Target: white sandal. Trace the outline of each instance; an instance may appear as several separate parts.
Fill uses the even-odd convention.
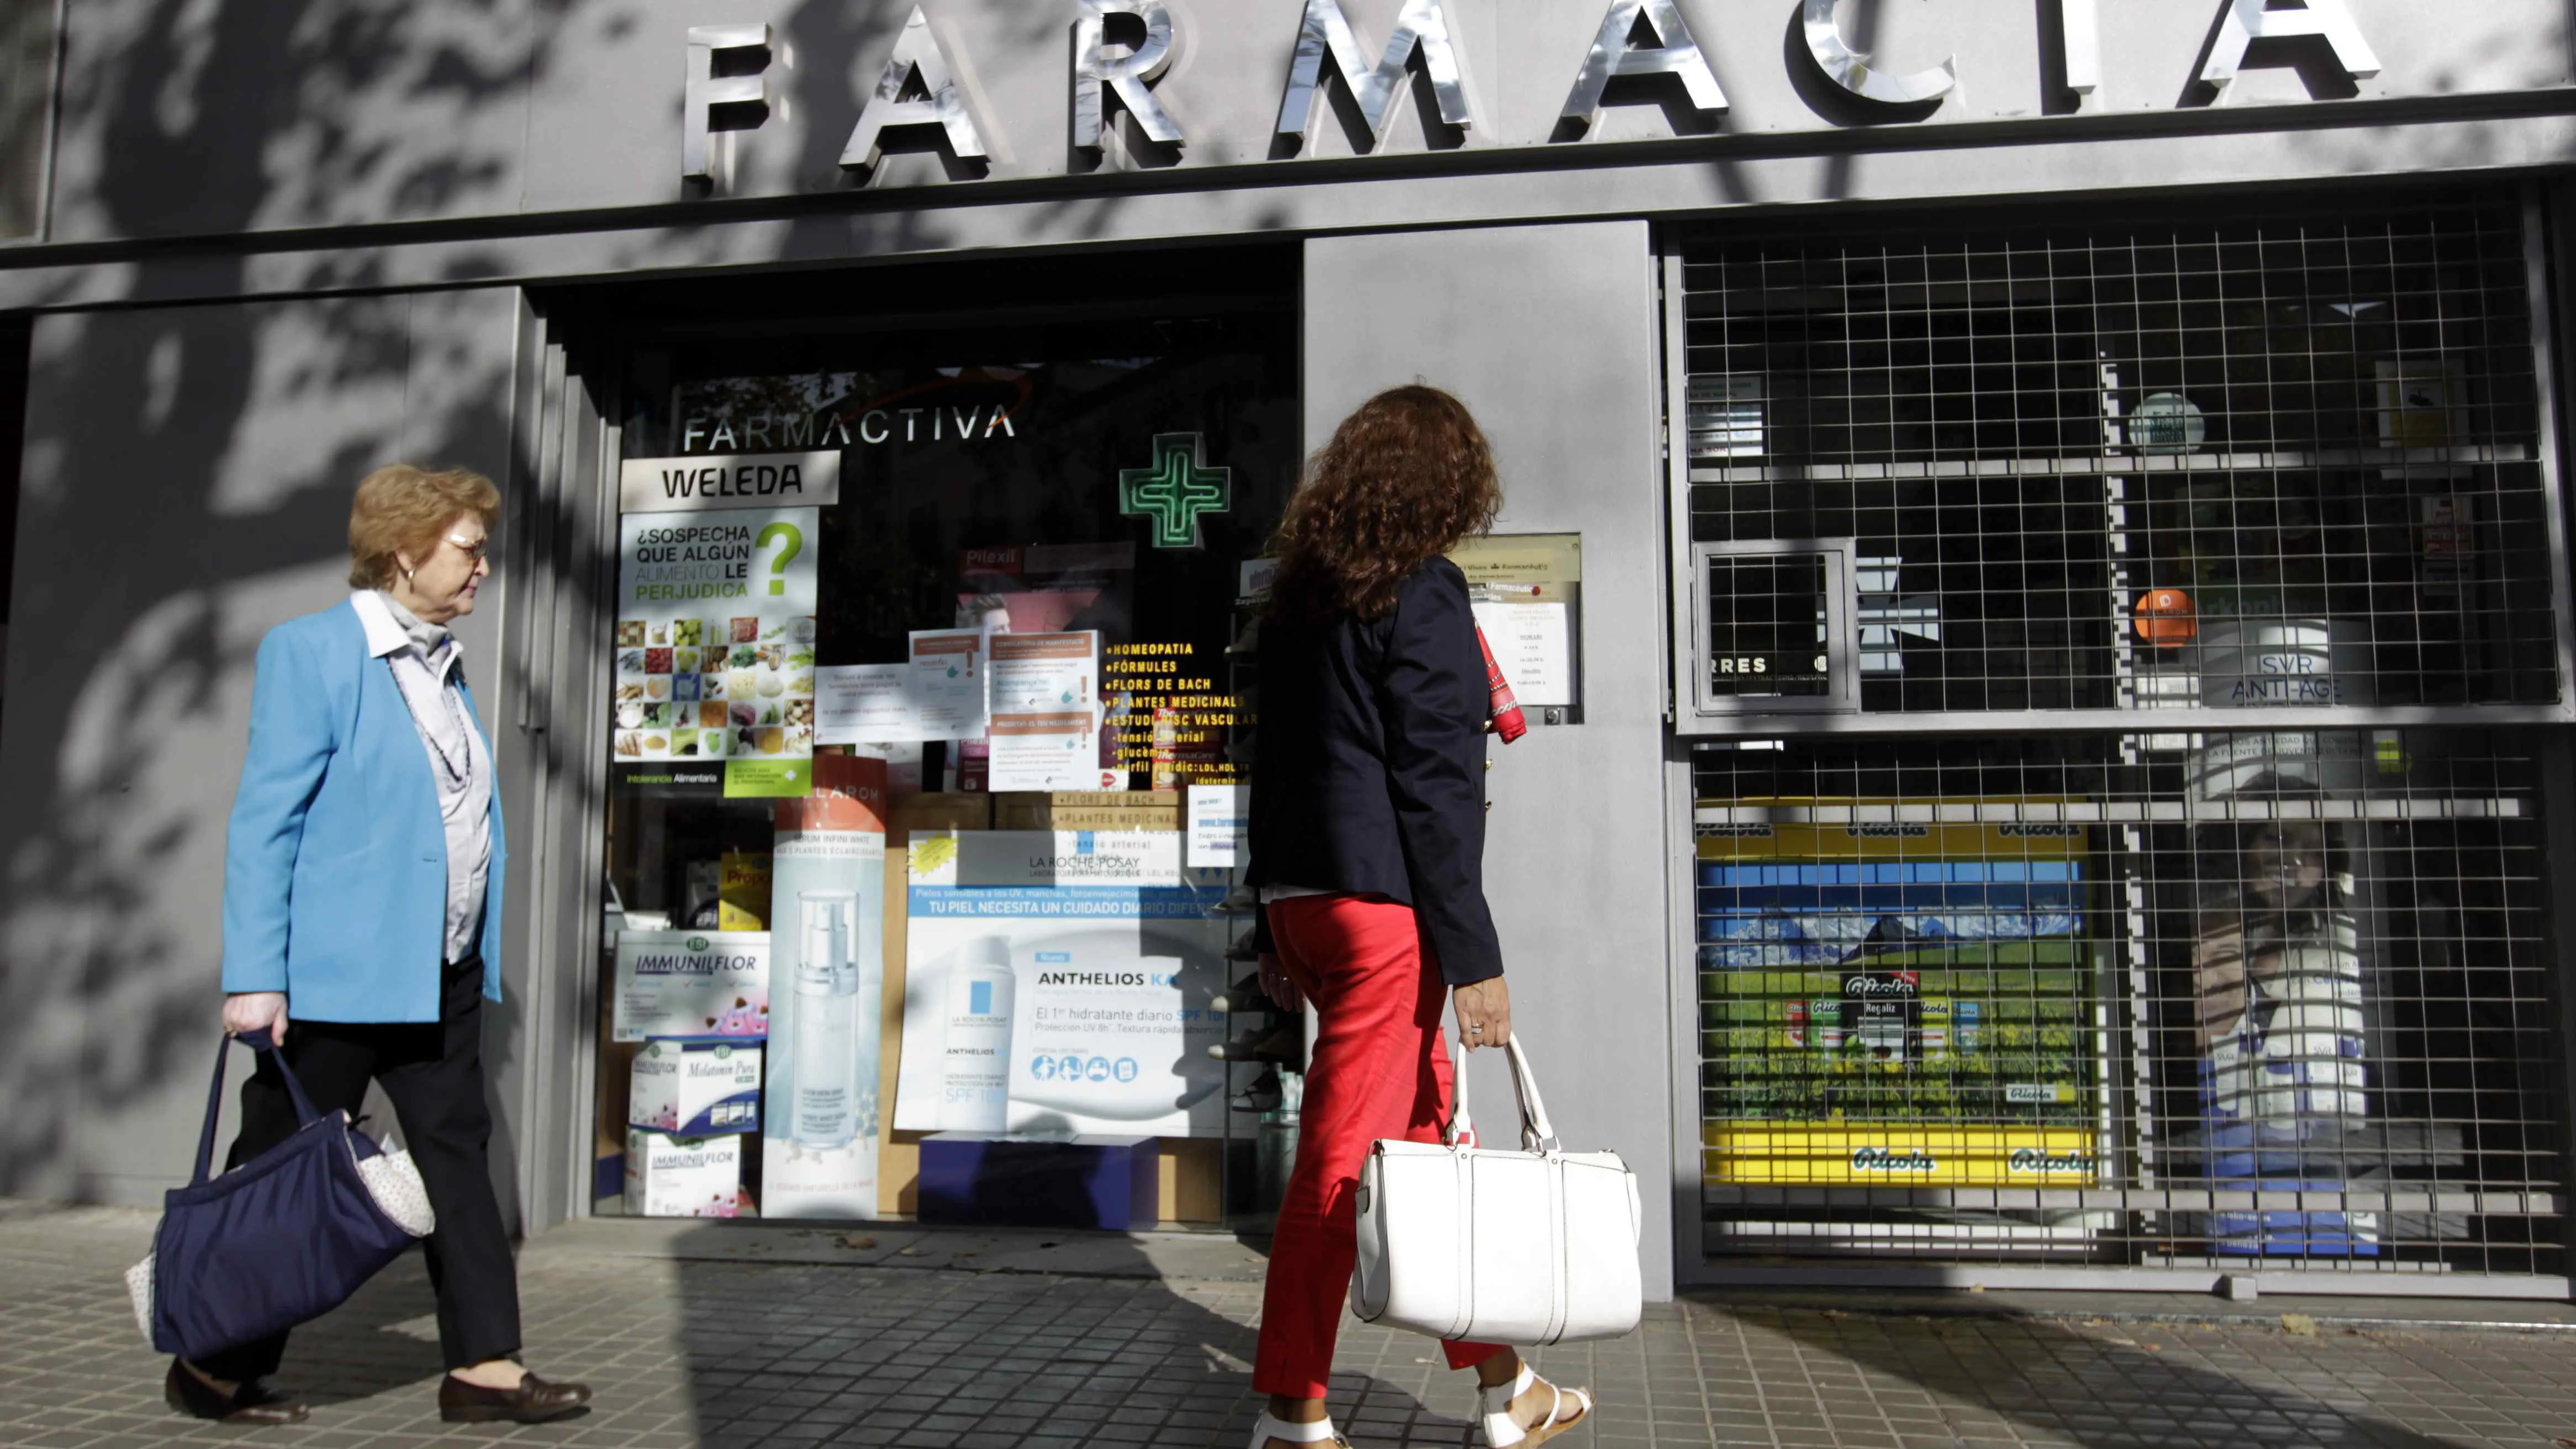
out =
[[[1525,1429],[1510,1415],[1510,1404],[1541,1382],[1525,1362],[1512,1384],[1478,1389],[1478,1406],[1484,1443],[1488,1449],[1532,1449],[1584,1420],[1594,1406],[1588,1392],[1580,1389],[1566,1390],[1547,1384],[1554,1396],[1548,1415],[1536,1425]],[[1564,1412],[1571,1401],[1574,1411],[1570,1417]]]
[[[1297,1444],[1331,1444],[1348,1449],[1347,1443],[1336,1433],[1330,1417],[1307,1423],[1295,1423],[1279,1420],[1265,1410],[1255,1423],[1249,1449],[1266,1449],[1271,1440]]]

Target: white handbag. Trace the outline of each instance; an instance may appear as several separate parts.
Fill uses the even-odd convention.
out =
[[[1465,1146],[1466,1073],[1457,1071],[1457,1108],[1440,1144],[1378,1139],[1361,1169],[1358,1193],[1358,1254],[1350,1305],[1358,1318],[1451,1339],[1529,1347],[1622,1335],[1638,1325],[1643,1307],[1640,1271],[1641,1200],[1634,1176],[1615,1153],[1564,1153],[1547,1116],[1518,1034],[1505,1046],[1522,1115],[1519,1151]]]

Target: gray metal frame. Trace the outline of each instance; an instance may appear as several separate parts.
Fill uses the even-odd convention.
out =
[[[2549,195],[2536,183],[2524,186],[2522,216],[2538,408],[2538,457],[2557,619],[2558,703],[2546,705],[2023,710],[1869,714],[1791,709],[1704,711],[1693,700],[1703,638],[1694,565],[1710,548],[1691,539],[1692,473],[1683,428],[1687,413],[1687,316],[1679,245],[1668,235],[1661,239],[1667,451],[1667,572],[1671,582],[1670,701],[1677,749],[1668,755],[1666,820],[1673,954],[1670,1001],[1673,1107],[1673,1256],[1676,1286],[1821,1286],[2254,1293],[2265,1283],[2297,1294],[2567,1299],[2576,1295],[2576,1217],[2569,1218],[2566,1270],[2555,1275],[2262,1272],[2262,1262],[2177,1266],[2025,1266],[1912,1260],[1784,1263],[1710,1257],[1704,1245],[1696,951],[1693,749],[1798,736],[2033,732],[2125,734],[2469,726],[2492,728],[2576,723],[2576,622],[2554,361],[2559,306],[2553,299]],[[2559,974],[2563,1080],[2558,1098],[2568,1183],[2576,1185],[2576,1073],[2563,1065],[2576,1059],[2576,921],[2551,922]],[[2576,820],[2576,745],[2555,738],[2544,745],[2544,810],[2552,821]],[[2576,859],[2548,851],[2552,899],[2576,900]],[[2576,215],[2576,189],[2559,186],[2559,220]],[[2576,244],[2559,248],[2576,264]]]
[[[1675,697],[1687,712],[1677,714],[1677,729],[1686,734],[1710,733],[1712,723],[1750,716],[1799,716],[1857,713],[1861,704],[1855,617],[1857,610],[1855,570],[1856,538],[1690,543],[1684,586],[1688,592],[1689,626],[1687,661],[1690,669],[1688,694]],[[1730,697],[1711,693],[1705,650],[1714,630],[1708,615],[1707,572],[1715,559],[1784,557],[1816,555],[1826,560],[1825,603],[1828,694],[1813,697],[1763,696]]]
[[[603,855],[599,808],[606,798],[607,756],[590,743],[607,737],[609,701],[599,649],[614,583],[616,428],[593,388],[537,310],[523,302],[514,404],[510,618],[507,623],[504,666],[530,778],[512,808],[513,900],[526,902],[516,959],[526,964],[518,1000],[532,1060],[522,1072],[512,1118],[523,1125],[523,1139],[514,1144],[528,1235],[590,1214],[593,1199]]]

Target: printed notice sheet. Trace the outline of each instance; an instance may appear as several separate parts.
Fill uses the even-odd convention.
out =
[[[1100,788],[1098,670],[1100,636],[1097,631],[991,635],[989,789],[996,791]]]

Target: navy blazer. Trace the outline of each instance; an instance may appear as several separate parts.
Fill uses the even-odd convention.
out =
[[[1275,611],[1260,623],[1259,702],[1250,821],[1249,882],[1375,895],[1412,906],[1447,983],[1460,986],[1502,974],[1501,952],[1482,885],[1486,735],[1490,697],[1465,578],[1450,560],[1434,557],[1402,582],[1394,609],[1372,621],[1341,615],[1319,622]],[[1266,916],[1256,940],[1267,949]]]

